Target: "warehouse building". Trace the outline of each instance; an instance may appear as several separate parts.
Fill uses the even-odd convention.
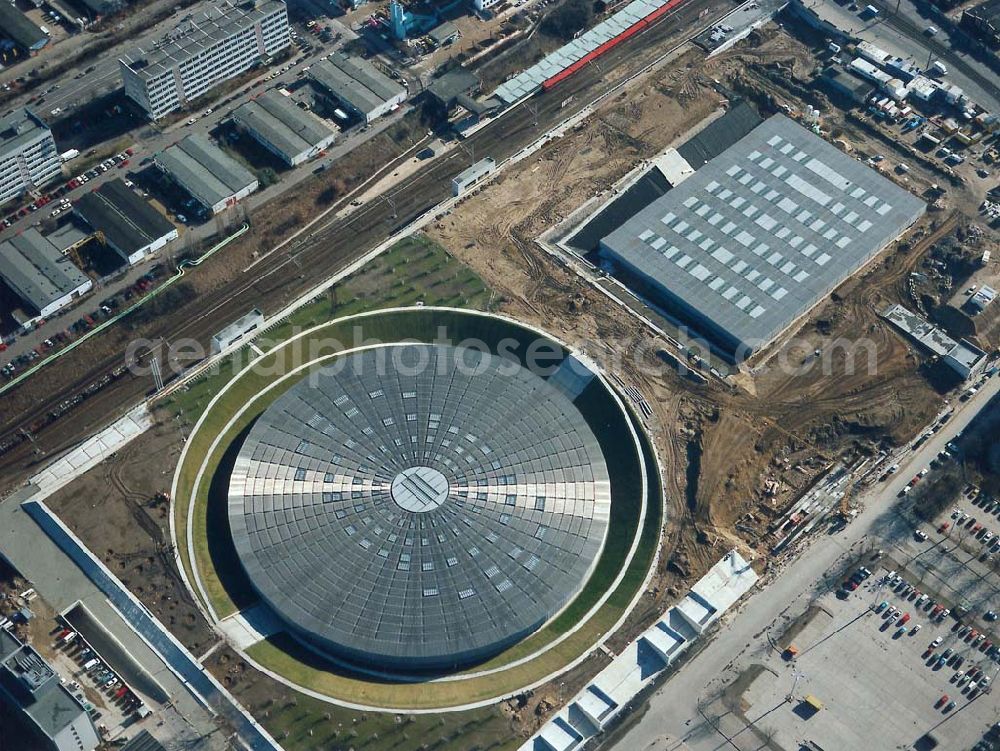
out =
[[[408,92],[403,86],[381,72],[366,60],[337,53],[312,65],[309,74],[322,90],[347,111],[368,123],[392,111],[405,101]]]
[[[231,116],[235,124],[288,165],[295,166],[315,156],[334,142],[338,133],[314,115],[295,106],[291,99],[274,90],[269,90],[258,97],[234,110]]]
[[[836,94],[850,101],[856,105],[864,104],[876,89],[872,84],[861,78],[850,74],[837,66],[830,66],[824,70],[818,80],[819,84]]]
[[[13,739],[15,748],[35,748],[50,751],[93,751],[100,743],[96,728],[82,705],[61,683],[58,675],[33,647],[22,643],[5,629],[0,629],[0,702],[9,706],[16,724],[14,728],[4,728],[5,737]]]
[[[100,233],[105,243],[130,265],[134,265],[178,237],[177,228],[153,207],[142,199],[118,178],[105,183],[99,188],[82,196],[74,205],[77,214],[96,232]]]
[[[922,214],[926,206],[917,198],[782,115],[775,114],[606,237],[600,243],[600,253],[640,287],[644,294],[671,316],[692,327],[720,352],[738,362],[767,346],[902,233]]]
[[[31,52],[35,52],[43,48],[49,41],[48,35],[19,10],[14,4],[6,2],[0,2],[0,38],[8,40],[21,49]]]
[[[189,15],[169,34],[133,50],[119,59],[125,94],[139,105],[151,119],[157,119],[188,104],[224,81],[232,78],[269,59],[291,45],[286,5],[278,0],[251,1],[237,4],[219,3]]]
[[[0,118],[0,204],[29,190],[42,186],[61,175],[61,161],[50,130],[45,123],[27,108],[19,108]]]
[[[158,167],[205,208],[209,214],[218,213],[253,193],[258,187],[258,180],[252,173],[210,141],[208,137],[200,134],[193,134],[155,155],[154,161]]]
[[[92,286],[91,280],[81,271],[52,243],[32,227],[0,243],[0,278],[25,304],[30,312],[20,319],[24,324],[39,318],[45,318],[65,307],[90,290]]]

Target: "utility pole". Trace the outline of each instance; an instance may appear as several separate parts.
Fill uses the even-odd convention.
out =
[[[392,212],[391,218],[394,220],[398,219],[397,207],[395,199],[392,195],[388,194],[384,194],[383,198],[386,202]]]

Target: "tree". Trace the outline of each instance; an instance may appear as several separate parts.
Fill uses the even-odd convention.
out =
[[[590,26],[594,18],[594,12],[592,0],[566,0],[547,15],[541,26],[543,32],[549,35],[565,41],[573,39],[576,34]]]

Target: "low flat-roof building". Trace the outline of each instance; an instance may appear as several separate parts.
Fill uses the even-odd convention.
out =
[[[188,193],[211,214],[218,213],[254,192],[259,186],[258,180],[250,171],[211,142],[208,137],[200,134],[192,134],[154,156],[154,160],[158,167],[169,175],[171,179]]]
[[[478,183],[483,179],[496,171],[496,162],[491,158],[484,158],[467,168],[457,175],[452,181],[452,194],[457,197]]]
[[[818,83],[834,93],[847,99],[856,104],[863,104],[876,89],[872,84],[834,65],[825,69],[819,78]]]
[[[986,352],[971,342],[963,338],[944,356],[943,361],[966,381],[980,372],[985,364],[987,357]]]
[[[74,205],[79,216],[92,228],[103,236],[104,241],[130,265],[134,265],[179,236],[177,228],[151,205],[142,199],[118,178],[105,183],[99,188],[82,196]]]
[[[218,353],[263,327],[265,320],[261,310],[255,308],[213,335],[211,342],[211,353]]]
[[[50,130],[40,118],[27,108],[18,108],[0,118],[0,204],[29,190],[44,185],[61,175],[61,160]]]
[[[427,87],[428,94],[442,105],[446,110],[450,110],[457,104],[459,96],[472,97],[480,90],[481,83],[479,78],[472,72],[462,67],[456,67],[433,80]]]
[[[337,101],[344,109],[367,122],[371,122],[393,110],[406,100],[407,92],[403,86],[377,69],[366,60],[337,53],[312,65],[308,74],[324,92]]]
[[[289,47],[290,36],[286,4],[277,0],[250,0],[238,3],[217,3],[185,16],[175,29],[162,38],[151,39],[123,55],[119,60],[125,94],[142,108],[151,119],[157,119],[186,105],[224,81],[242,73]]]
[[[986,309],[997,297],[997,291],[988,285],[984,285],[970,297],[968,304],[972,311],[976,314],[980,313]]]
[[[0,277],[23,301],[34,315],[30,320],[48,317],[92,289],[92,281],[79,269],[53,244],[32,227],[0,243]]]
[[[24,644],[4,629],[0,629],[0,701],[10,707],[16,724],[13,728],[3,727],[5,738],[13,742],[12,748],[35,748],[50,751],[92,751],[101,743],[97,731],[83,705],[61,684],[57,674],[33,647]]]
[[[33,52],[37,51],[44,47],[49,41],[48,35],[19,10],[14,4],[6,2],[0,2],[0,36],[11,41],[23,49]]]
[[[456,25],[449,21],[445,21],[428,32],[427,36],[435,47],[443,47],[457,40],[461,35],[460,31]]]
[[[268,90],[258,97],[234,110],[231,116],[237,126],[290,166],[296,166],[316,155],[336,141],[337,132],[310,112],[300,109],[287,97],[274,90]]]
[[[771,343],[909,227],[926,209],[922,201],[786,117],[774,115],[600,241],[600,253],[630,278],[655,305],[694,330],[723,355],[740,361]]]

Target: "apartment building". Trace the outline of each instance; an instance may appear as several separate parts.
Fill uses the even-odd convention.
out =
[[[185,106],[222,82],[237,76],[290,46],[290,38],[286,4],[278,0],[250,0],[244,3],[223,2],[186,16],[176,28],[165,36],[138,47],[119,59],[125,93],[154,120]]]
[[[29,190],[43,185],[61,175],[61,161],[50,130],[46,124],[27,108],[19,108],[0,118],[0,204]]]

